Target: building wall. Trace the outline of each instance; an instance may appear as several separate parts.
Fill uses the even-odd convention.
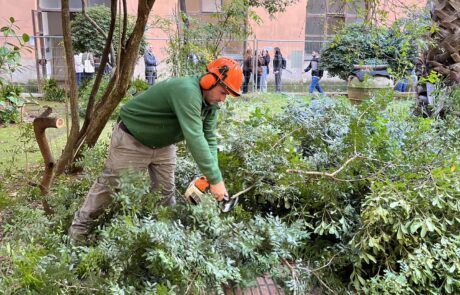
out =
[[[0,0],[0,7],[3,9],[0,9],[0,25],[3,26],[7,23],[4,21],[12,15],[16,20],[16,24],[21,28],[20,33],[26,33],[32,35],[33,32],[31,16],[31,10],[36,8],[36,0]]]
[[[273,47],[280,47],[284,56],[288,59],[288,71],[294,76],[301,74],[307,58],[304,53],[305,27],[307,0],[300,0],[289,7],[282,13],[277,13],[271,16],[262,8],[257,8],[253,11],[260,16],[262,22],[258,24],[252,23],[253,35],[248,38],[246,45],[254,49],[268,49],[273,57]],[[153,21],[158,17],[165,17],[170,18],[178,13],[178,0],[173,1],[156,1],[150,14],[150,20],[145,33],[147,41],[152,44],[153,50],[160,63],[160,68],[166,66],[161,62],[165,57],[165,50],[167,39],[174,31],[164,32]],[[11,0],[0,0],[0,7],[5,8],[0,11],[0,26],[6,25],[5,20],[11,16],[15,18],[19,27],[18,34],[26,33],[33,36],[32,16],[31,11],[37,8],[37,0]],[[18,74],[14,79],[24,80],[36,78],[35,67],[36,63],[34,51],[23,53],[23,63],[29,70]],[[422,7],[426,6],[426,1],[408,0],[403,1],[393,0],[382,0],[381,9],[388,9],[394,7],[392,2],[402,3],[408,7],[413,6]],[[201,13],[201,0],[187,0],[187,10],[194,16],[200,15],[205,19],[209,14]],[[136,15],[138,0],[127,0],[129,14]],[[390,22],[402,15],[401,8],[389,10],[388,18]],[[143,60],[139,59],[134,75],[142,78],[144,69]],[[29,43],[33,47],[33,40]]]
[[[297,40],[299,41],[304,40],[305,32],[305,26],[306,8],[307,0],[301,0],[286,8],[286,12],[277,13],[272,16],[270,16],[266,10],[262,8],[257,8],[253,11],[261,18],[262,22],[260,25],[254,23],[250,23],[254,30],[253,36],[258,39],[271,40]]]

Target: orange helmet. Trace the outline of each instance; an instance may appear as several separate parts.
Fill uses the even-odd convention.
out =
[[[242,70],[239,64],[234,60],[230,58],[225,57],[221,57],[211,62],[207,65],[207,69],[208,73],[201,78],[200,84],[203,89],[210,89],[218,83],[222,86],[227,90],[229,94],[236,97],[242,95],[239,93],[242,83],[243,79],[243,75]]]

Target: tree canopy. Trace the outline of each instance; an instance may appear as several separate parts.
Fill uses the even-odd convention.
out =
[[[75,18],[71,21],[71,34],[73,47],[76,52],[92,52],[97,56],[101,56],[103,52],[106,40],[105,36],[100,33],[87,19],[82,12],[76,14]],[[111,15],[110,8],[103,5],[96,5],[87,9],[88,16],[97,21],[97,25],[107,34],[109,30],[111,21]],[[120,18],[118,15],[115,24],[114,38],[113,45],[115,52],[118,52],[119,43],[117,40],[120,35]],[[135,16],[128,16],[127,27],[128,34],[131,34],[133,30],[135,22]],[[141,45],[141,49],[140,54],[142,54],[145,47]]]

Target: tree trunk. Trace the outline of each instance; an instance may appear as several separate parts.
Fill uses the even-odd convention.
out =
[[[96,105],[93,118],[88,127],[88,131],[85,137],[85,143],[89,146],[94,146],[102,131],[114,110],[125,95],[130,83],[134,68],[135,63],[138,56],[140,45],[149,14],[155,1],[156,0],[139,0],[136,23],[133,31],[126,43],[126,47],[122,47],[119,62],[120,64],[117,73],[111,78],[116,80],[115,87],[111,93],[105,93],[98,104]]]
[[[107,35],[106,42],[104,50],[102,54],[101,62],[100,66],[96,75],[95,81],[89,97],[86,109],[85,119],[82,127],[79,133],[77,142],[75,144],[75,150],[79,151],[81,146],[83,142],[94,113],[94,105],[96,100],[96,96],[98,92],[104,73],[105,66],[109,61],[109,51],[112,55],[112,61],[115,60],[112,41],[115,28],[117,12],[117,0],[111,0],[111,21],[108,34]],[[67,165],[68,161],[63,161],[58,165],[56,173],[59,174],[63,172]],[[110,94],[114,87],[116,80],[112,79],[105,89],[105,93]],[[114,74],[117,68],[115,63],[112,62]],[[72,162],[77,155],[70,155],[73,157],[69,160]]]
[[[76,156],[81,150],[84,143],[91,147],[95,144],[112,113],[121,100],[126,94],[134,69],[145,27],[147,23],[149,14],[156,0],[139,0],[138,4],[136,24],[133,31],[125,44],[120,46],[121,50],[118,59],[118,65],[104,94],[92,112],[90,104],[90,112],[85,119],[84,128],[76,135],[72,132],[77,125],[77,134],[79,125],[72,123],[71,135],[69,138],[63,153],[57,165],[56,174],[61,174],[72,164]],[[111,37],[114,31],[110,30],[101,63],[107,60],[108,53],[110,49]],[[68,65],[68,70],[73,72],[73,57],[71,43],[68,48],[66,44],[66,57],[71,56],[72,64],[67,59]],[[117,0],[111,0],[112,14],[112,22],[115,23]],[[93,89],[89,103],[93,102],[99,85],[97,85],[97,88]],[[64,28],[64,33],[70,40],[70,27],[67,23],[67,30]],[[102,67],[100,67],[96,79],[96,83],[102,76]],[[72,118],[75,114],[78,118],[78,107],[74,110],[72,107]],[[75,78],[70,82],[75,84]]]
[[[428,57],[428,63],[432,69],[446,76],[455,84],[460,84],[460,17],[460,2],[457,0],[434,0],[432,3],[432,19],[437,23],[439,30],[432,35],[432,36],[438,45],[430,50]]]
[[[78,94],[76,82],[76,75],[74,69],[74,56],[72,43],[71,39],[70,22],[69,0],[62,0],[62,22],[64,42],[66,60],[67,62],[67,73],[69,85],[69,94],[71,118],[71,127],[69,136],[63,152],[59,160],[59,165],[66,165],[70,163],[75,153],[75,145],[77,141],[80,127],[79,122],[78,99]],[[59,174],[59,169],[56,170]]]

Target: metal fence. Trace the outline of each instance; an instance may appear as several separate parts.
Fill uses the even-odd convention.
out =
[[[311,58],[311,50],[321,48],[325,43],[321,41],[272,40],[262,40],[255,39],[242,42],[232,42],[232,46],[224,49],[222,55],[231,57],[238,61],[242,64],[243,58],[243,53],[246,48],[250,48],[254,51],[259,51],[266,48],[270,54],[273,61],[274,48],[279,47],[283,55],[287,61],[287,66],[282,75],[282,91],[287,92],[306,92],[307,84],[311,78],[310,73],[304,73],[304,69],[308,64]],[[44,79],[54,79],[64,85],[67,80],[67,65],[65,59],[65,54],[63,44],[63,40],[61,36],[42,36],[32,38],[29,46],[32,50],[33,54],[27,58],[23,58],[24,67],[21,72],[14,73],[10,79],[14,82],[20,83],[26,87],[26,91],[35,92],[40,81]],[[170,72],[166,63],[168,42],[166,38],[146,39],[151,46],[157,60],[158,81],[170,77]],[[329,80],[324,82],[327,91],[341,91],[346,83],[336,80]],[[133,78],[137,78],[144,79],[144,63],[142,58],[139,58],[135,67]],[[275,86],[273,70],[273,63],[271,62],[269,67],[268,84],[268,92],[274,91]],[[251,78],[249,89],[250,92],[256,91],[255,79]]]

